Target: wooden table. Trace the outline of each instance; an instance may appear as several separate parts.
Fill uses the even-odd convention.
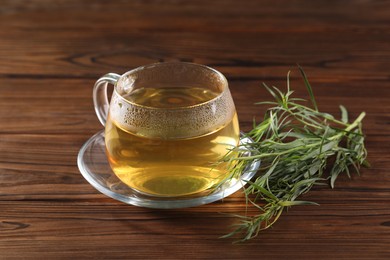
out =
[[[29,1],[1,0],[0,7],[0,259],[85,259],[89,258],[128,259],[390,259],[390,135],[390,1],[221,1],[179,1],[153,1],[41,0]],[[91,94],[93,84],[98,77],[108,72],[122,73],[132,68],[155,62],[172,60],[187,61],[209,65],[221,71],[228,78],[239,115],[242,130],[249,131],[253,117],[260,119],[266,109],[253,104],[271,98],[260,86],[261,81],[284,88],[287,71],[291,70],[291,84],[297,96],[307,97],[295,64],[301,64],[309,76],[321,110],[339,115],[338,104],[345,104],[353,118],[365,110],[364,129],[371,168],[362,169],[361,176],[354,175],[351,180],[343,174],[332,191],[328,186],[315,187],[303,199],[318,202],[322,206],[296,206],[287,211],[273,227],[247,243],[232,245],[233,239],[220,239],[239,220],[231,215],[245,213],[245,201],[240,191],[222,201],[190,209],[158,210],[135,207],[111,199],[98,192],[80,174],[76,162],[78,151],[87,139],[102,128],[94,113]]]

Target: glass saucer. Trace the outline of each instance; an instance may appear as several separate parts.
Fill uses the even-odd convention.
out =
[[[82,147],[79,152],[77,161],[79,169],[85,179],[100,192],[116,200],[136,206],[151,208],[167,209],[174,208],[181,208],[197,206],[210,203],[224,198],[232,194],[242,188],[245,183],[253,177],[260,165],[260,161],[256,161],[250,165],[244,170],[239,179],[235,179],[225,183],[213,192],[201,197],[191,198],[187,197],[179,198],[155,197],[145,195],[137,192],[126,185],[119,180],[111,169],[105,153],[104,130],[97,133],[88,140]],[[249,137],[241,137],[240,143],[249,143],[253,142]]]

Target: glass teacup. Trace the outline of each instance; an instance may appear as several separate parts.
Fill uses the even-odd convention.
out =
[[[232,148],[239,144],[239,124],[233,100],[229,90],[226,78],[219,72],[206,66],[189,63],[177,62],[153,64],[137,68],[121,75],[110,73],[102,77],[96,82],[93,94],[95,109],[100,122],[105,126],[105,135],[106,153],[112,170],[119,179],[137,192],[154,197],[168,197],[201,196],[223,182],[228,176],[227,163],[220,163],[220,159]],[[107,83],[114,84],[114,90],[109,104],[107,97]]]

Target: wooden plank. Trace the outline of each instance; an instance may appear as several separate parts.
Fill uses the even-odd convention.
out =
[[[2,78],[0,82],[0,133],[45,134],[56,134],[61,133],[84,134],[86,139],[102,128],[95,115],[92,99],[92,90],[95,79],[12,79]],[[390,116],[390,104],[388,100],[390,93],[387,82],[375,81],[371,82],[368,87],[366,81],[340,82],[319,82],[314,78],[312,84],[321,110],[339,115],[339,105],[344,105],[349,109],[351,118],[357,117],[360,112],[364,111],[368,114],[363,124],[371,126],[366,130],[371,134],[387,135],[388,131],[386,127]],[[273,99],[261,86],[261,82],[265,82],[270,85],[277,85],[281,90],[285,89],[285,79],[276,79],[243,81],[228,77],[232,93],[240,119],[242,130],[248,131],[252,125],[253,118],[262,119],[266,109],[264,106],[255,106],[256,102]],[[291,86],[296,92],[296,96],[309,98],[300,78],[291,80]],[[293,74],[299,74],[295,69]],[[309,69],[308,73],[314,71]]]

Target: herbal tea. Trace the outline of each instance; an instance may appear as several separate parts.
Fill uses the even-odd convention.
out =
[[[239,141],[239,129],[237,116],[229,91],[222,95],[203,88],[177,88],[141,88],[121,97],[113,96],[111,103],[109,116],[106,125],[105,139],[107,152],[110,164],[116,175],[126,184],[139,192],[155,196],[182,196],[200,193],[220,183],[227,176],[226,165],[216,163],[230,149],[236,146]]]

